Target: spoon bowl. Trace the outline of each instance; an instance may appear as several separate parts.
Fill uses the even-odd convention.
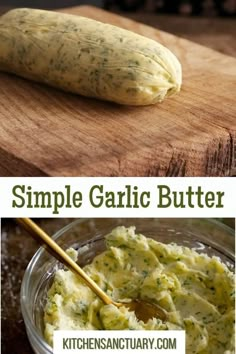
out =
[[[137,319],[142,321],[145,323],[149,321],[147,320],[154,318],[158,318],[162,320],[162,321],[166,321],[167,319],[167,315],[166,311],[156,304],[140,299],[135,299],[130,302],[124,303],[116,303],[116,306],[120,307],[120,305],[123,306],[127,307],[130,311],[134,311],[137,318]]]

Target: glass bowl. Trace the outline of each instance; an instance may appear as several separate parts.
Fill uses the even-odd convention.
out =
[[[229,268],[234,269],[234,234],[232,229],[215,220],[203,219],[129,219],[118,219],[79,219],[74,221],[56,233],[53,237],[60,246],[64,249],[71,247],[78,249],[79,256],[78,263],[82,266],[91,262],[94,257],[105,249],[104,236],[108,234],[114,227],[123,225],[127,227],[134,225],[136,226],[136,232],[141,233],[148,237],[152,238],[164,243],[169,243],[174,242],[178,244],[193,248],[197,251],[208,254],[210,256],[218,256]],[[53,354],[53,350],[45,341],[43,335],[43,312],[46,301],[47,292],[52,282],[55,271],[63,266],[50,255],[41,247],[35,254],[31,260],[25,272],[21,288],[21,308],[25,324],[28,337],[34,352],[38,354]]]

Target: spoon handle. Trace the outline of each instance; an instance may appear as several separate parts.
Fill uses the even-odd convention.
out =
[[[49,252],[57,259],[62,263],[74,273],[82,278],[90,289],[106,304],[115,304],[109,296],[104,292],[102,290],[83,270],[78,264],[74,262],[60,246],[48,235],[37,225],[29,218],[16,218],[17,223],[24,227],[32,236],[44,246],[48,252]]]

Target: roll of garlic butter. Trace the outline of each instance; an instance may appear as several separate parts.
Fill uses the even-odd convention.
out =
[[[0,18],[0,70],[14,73],[23,77],[47,84],[66,91],[86,96],[110,101],[126,105],[147,105],[162,101],[166,97],[171,95],[180,90],[181,82],[181,65],[172,52],[157,42],[127,30],[79,16],[34,9],[21,8],[9,11]]]

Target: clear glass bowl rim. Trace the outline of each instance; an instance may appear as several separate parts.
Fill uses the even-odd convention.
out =
[[[26,296],[25,297],[26,290],[29,285],[31,272],[34,266],[38,259],[46,250],[41,246],[35,253],[31,259],[25,271],[22,282],[20,295],[20,299],[21,309],[23,317],[26,327],[31,329],[31,334],[39,347],[44,350],[45,350],[45,354],[53,354],[52,348],[48,345],[44,339],[40,336],[28,310]],[[91,218],[81,218],[73,221],[59,230],[53,234],[52,238],[56,241],[59,237],[70,229],[77,225],[90,220]],[[222,229],[226,232],[234,236],[234,232],[232,228],[215,219],[207,218],[195,218],[198,219],[202,219]],[[235,258],[235,254],[227,252],[231,258]],[[192,219],[190,218],[179,218],[182,219]],[[126,219],[124,218],[116,218],[119,219]],[[92,218],[93,220],[97,218]]]

